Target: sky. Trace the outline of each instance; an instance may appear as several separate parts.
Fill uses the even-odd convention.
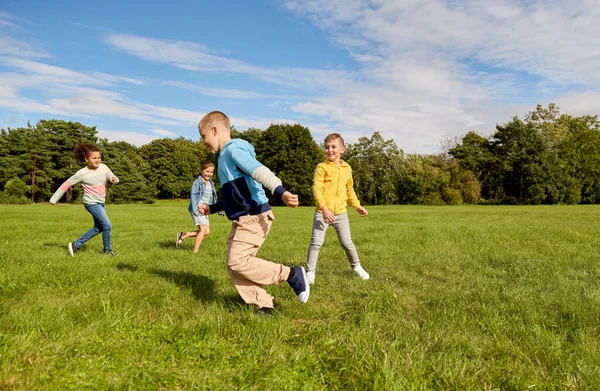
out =
[[[215,109],[227,113],[236,129],[266,128],[273,123],[298,123],[309,128],[318,143],[329,133],[338,132],[351,144],[378,131],[386,140],[392,139],[407,153],[437,153],[446,142],[474,130],[486,136],[516,115],[522,118],[539,104],[556,103],[564,114],[579,115],[600,115],[600,3],[596,0],[519,0],[299,0],[141,1],[3,0],[0,4],[0,128],[15,128],[54,118],[96,126],[99,136],[114,141],[125,141],[140,146],[156,138],[179,137],[198,140],[197,122],[206,113]]]

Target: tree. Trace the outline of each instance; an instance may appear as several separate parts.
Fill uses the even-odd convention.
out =
[[[371,138],[361,137],[357,144],[349,144],[343,158],[352,166],[355,189],[361,201],[367,204],[393,204],[399,202],[396,186],[399,176],[399,162],[403,155],[393,140],[384,140],[380,133],[375,132]]]
[[[600,203],[600,124],[597,116],[590,116],[574,117],[567,115],[562,115],[557,121],[559,125],[567,129],[569,136],[568,141],[562,144],[559,151],[574,180],[579,191],[580,202],[588,204],[592,203],[595,204]]]
[[[298,124],[271,124],[267,130],[261,133],[257,141],[256,152],[258,160],[275,173],[282,181],[285,188],[291,192],[298,195],[301,205],[310,205],[314,204],[312,193],[312,179],[316,165],[323,160],[324,156],[322,151],[311,136],[309,129]],[[268,191],[267,194],[276,205],[280,202],[273,199]],[[256,136],[258,132],[251,133]]]
[[[448,151],[448,154],[454,158],[458,163],[463,172],[462,174],[455,174],[464,178],[459,182],[463,183],[465,191],[470,194],[463,193],[466,202],[472,202],[479,199],[482,193],[485,198],[489,199],[500,198],[503,192],[501,188],[502,184],[502,176],[499,170],[498,163],[498,157],[495,155],[493,147],[489,140],[474,131],[470,131],[461,139],[462,143],[458,143]],[[463,171],[471,172],[479,184],[475,184]],[[466,182],[470,182],[469,186]]]
[[[212,156],[206,146],[201,143],[182,138],[172,139],[164,138],[153,140],[152,142],[141,147],[139,151],[140,155],[148,164],[144,173],[144,176],[149,179],[156,188],[158,192],[158,197],[162,199],[169,198],[188,198],[191,185],[199,173],[199,168],[203,160],[208,160]]]
[[[504,192],[509,199],[521,203],[530,203],[535,204],[546,203],[577,202],[577,196],[571,173],[560,158],[558,150],[534,122],[524,122],[514,116],[513,121],[501,126],[497,126],[497,130],[493,137],[492,143],[501,164],[500,166],[504,177]]]
[[[119,177],[120,181],[118,185],[114,187],[110,186],[107,191],[108,198],[111,202],[116,203],[143,202],[148,203],[154,202],[157,192],[156,187],[142,174],[143,170],[144,162],[139,156],[137,147],[125,142],[109,142],[106,140],[101,140],[101,147],[103,150],[103,159],[110,167],[113,172]]]

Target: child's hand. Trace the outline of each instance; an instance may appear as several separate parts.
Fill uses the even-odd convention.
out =
[[[207,204],[199,203],[198,206],[198,211],[200,214],[201,215],[206,215],[210,214],[210,209],[208,205]]]
[[[113,178],[112,176],[110,182],[114,184],[115,183],[117,182],[117,178],[113,176]]]
[[[323,218],[326,223],[329,224],[333,224],[335,220],[335,216],[333,212],[328,208],[325,205],[321,210],[323,214]]]
[[[361,217],[364,217],[368,215],[368,211],[363,207],[362,206],[358,208],[357,211]]]
[[[298,196],[288,191],[287,191],[283,193],[282,198],[283,202],[288,206],[290,207],[294,207],[294,208],[299,206]]]

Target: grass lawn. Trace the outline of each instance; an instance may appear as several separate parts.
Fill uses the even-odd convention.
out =
[[[351,270],[333,230],[329,230],[319,259],[316,283],[307,304],[301,304],[287,284],[267,288],[276,298],[277,315],[269,318],[259,317],[240,300],[225,270],[226,238],[231,223],[224,217],[211,216],[211,233],[195,256],[192,252],[193,239],[186,240],[180,250],[174,246],[177,231],[193,229],[185,200],[146,205],[107,205],[107,212],[113,224],[113,245],[117,258],[103,256],[100,235],[89,242],[73,259],[65,247],[93,224],[83,205],[0,205],[0,390],[135,389],[288,390],[550,390],[600,390],[600,206],[546,206],[534,207],[472,206],[449,207],[389,206],[370,207],[367,219],[350,212],[352,236],[370,280],[362,281]],[[313,208],[275,208],[276,220],[259,256],[289,265],[304,264],[311,231]]]

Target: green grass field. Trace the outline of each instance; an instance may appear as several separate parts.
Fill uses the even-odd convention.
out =
[[[600,206],[504,207],[499,206],[429,207],[408,206],[370,207],[367,219],[350,212],[352,234],[363,264],[372,279],[363,282],[351,271],[333,230],[329,231],[319,259],[317,278],[308,303],[301,305],[287,284],[267,288],[276,297],[277,315],[269,318],[259,317],[239,299],[225,269],[226,237],[231,224],[225,217],[211,216],[211,233],[195,256],[189,239],[179,250],[173,245],[178,231],[192,229],[186,202],[164,202],[154,205],[110,205],[106,208],[113,224],[113,245],[118,257],[104,257],[99,235],[71,259],[65,246],[91,226],[91,218],[81,205],[0,206],[0,389],[33,390],[97,389],[330,390],[600,390]],[[304,264],[312,223],[313,208],[275,208],[276,220],[259,256],[289,265]]]

